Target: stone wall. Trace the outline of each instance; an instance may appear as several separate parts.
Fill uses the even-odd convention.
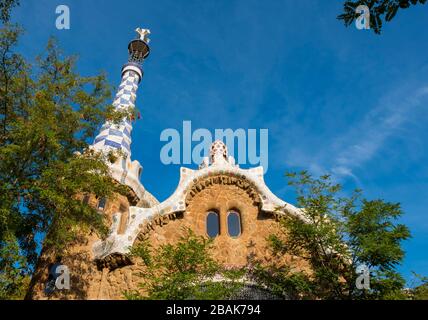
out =
[[[214,239],[213,252],[214,258],[227,267],[236,267],[245,266],[250,259],[257,259],[263,262],[267,262],[272,259],[266,240],[269,235],[279,232],[278,223],[273,215],[261,212],[252,192],[238,183],[228,184],[218,184],[214,183],[196,192],[186,199],[187,207],[185,212],[164,224],[155,224],[149,232],[138,239],[147,238],[155,248],[163,244],[175,242],[186,233],[186,228],[190,228],[198,235],[207,236],[206,229],[206,216],[208,211],[213,210],[218,211],[220,218],[220,234]],[[134,260],[133,264],[114,269],[97,266],[93,260],[92,251],[92,245],[98,238],[93,233],[69,249],[69,255],[64,257],[62,262],[70,268],[71,276],[71,290],[58,292],[48,298],[43,292],[43,286],[47,278],[47,261],[52,260],[52,255],[44,254],[35,276],[37,281],[29,297],[39,299],[124,299],[123,292],[136,289],[140,281],[138,274],[142,267],[138,260]],[[235,238],[228,235],[226,218],[228,211],[232,209],[239,211],[241,219],[241,235]],[[106,209],[106,214],[110,216],[124,206],[129,205],[125,199],[120,197],[115,201],[109,203]],[[286,263],[298,269],[306,268],[304,264],[295,257],[286,256],[281,259]],[[127,217],[124,212],[122,224],[126,222]]]
[[[97,286],[101,281],[103,272],[97,268],[92,251],[92,245],[101,238],[94,231],[88,230],[77,231],[77,237],[60,256],[56,251],[44,245],[30,284],[30,288],[25,299],[35,299],[39,300],[50,299],[97,299],[99,295]],[[49,270],[54,263],[59,263],[68,267],[70,272],[70,276],[71,290],[64,290],[53,294],[49,296],[45,294],[44,290],[49,276]],[[122,212],[121,219],[121,225],[126,223],[130,201],[128,197],[115,193],[111,200],[107,201],[104,209],[100,210],[100,214],[104,214],[109,226],[112,222],[113,213]],[[81,195],[81,201],[87,201],[92,207],[97,208],[100,200],[92,196],[86,198]]]

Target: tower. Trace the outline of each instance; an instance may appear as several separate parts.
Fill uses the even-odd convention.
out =
[[[108,121],[102,126],[91,147],[95,150],[105,152],[116,151],[120,151],[120,155],[119,159],[109,165],[112,177],[121,184],[126,185],[132,189],[138,199],[143,202],[142,206],[151,206],[156,202],[154,198],[146,192],[139,180],[143,169],[138,161],[131,161],[131,145],[132,119],[126,117],[118,124]],[[143,63],[150,53],[148,34],[150,34],[149,29],[141,29],[136,29],[138,37],[130,42],[128,46],[128,62],[123,66],[121,76],[121,81],[113,103],[114,108],[118,111],[134,112],[138,88],[143,78]]]
[[[129,221],[129,210],[131,206],[150,207],[160,203],[143,186],[139,179],[143,168],[139,162],[131,159],[131,151],[133,119],[127,115],[134,113],[138,88],[143,78],[143,63],[150,53],[148,34],[149,36],[150,30],[137,28],[135,32],[139,35],[128,44],[128,61],[121,69],[121,81],[113,102],[113,106],[116,111],[124,111],[125,116],[120,122],[107,121],[103,124],[93,143],[88,148],[107,155],[112,151],[118,155],[107,161],[111,176],[116,182],[127,187],[127,195],[115,194],[112,199],[98,199],[91,195],[78,195],[82,200],[98,210],[100,214],[103,214],[112,225],[117,227],[119,234]],[[44,248],[37,264],[26,299],[92,299],[103,298],[104,294],[99,288],[105,274],[103,268],[98,266],[93,254],[93,244],[99,240],[98,236],[92,233],[88,234],[83,232],[67,249],[67,253],[62,257],[58,257],[54,248]],[[54,266],[65,266],[70,274],[71,289],[61,291],[55,290],[56,273],[52,271]],[[128,264],[129,260],[123,255],[113,255],[110,260],[111,264],[121,266]]]

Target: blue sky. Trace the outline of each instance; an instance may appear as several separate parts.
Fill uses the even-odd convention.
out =
[[[106,71],[111,85],[118,86],[120,79],[120,69],[127,59],[127,44],[134,36],[133,30],[138,26],[151,28],[151,55],[144,65],[145,74],[136,103],[144,118],[133,127],[133,159],[139,160],[143,166],[142,183],[160,200],[164,200],[175,190],[179,176],[178,165],[164,166],[158,156],[164,143],[159,138],[163,129],[174,128],[180,131],[184,120],[191,120],[193,128],[269,129],[269,169],[265,177],[268,186],[285,201],[294,203],[294,195],[287,186],[284,171],[307,169],[314,174],[330,173],[350,191],[356,187],[362,188],[368,198],[378,198],[401,203],[406,214],[402,220],[411,228],[413,239],[405,243],[407,254],[402,270],[408,281],[412,281],[411,270],[428,276],[428,166],[428,149],[425,142],[428,137],[428,33],[424,32],[428,18],[428,7],[420,6],[398,12],[392,23],[385,25],[381,36],[351,27],[347,28],[335,18],[341,11],[343,1],[304,0],[300,1],[208,0],[204,1],[176,0],[135,1],[89,0],[35,0],[23,2],[13,15],[14,20],[23,24],[27,31],[18,48],[30,58],[42,52],[49,36],[56,36],[67,54],[79,54],[78,69],[84,76]],[[71,12],[71,29],[59,31],[55,27],[55,7],[61,4],[69,5]]]

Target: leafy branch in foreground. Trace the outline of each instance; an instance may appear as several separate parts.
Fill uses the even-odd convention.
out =
[[[233,297],[239,290],[242,285],[240,280],[243,275],[243,270],[225,270],[210,256],[212,241],[200,236],[196,236],[189,228],[185,234],[177,243],[162,245],[156,250],[146,241],[132,248],[132,255],[141,259],[145,268],[140,274],[141,279],[140,290],[132,292],[125,292],[125,298],[135,300],[141,299],[166,300],[175,299],[179,300],[192,299],[225,299]]]
[[[8,234],[2,241],[0,248],[0,300],[10,299],[8,300],[23,299],[30,280],[28,265],[25,258],[20,253],[18,243],[12,234]]]
[[[19,0],[1,0],[0,3],[0,21],[4,23],[8,23],[10,20],[10,15],[13,8],[20,5],[20,4]]]
[[[407,298],[403,291],[404,281],[396,269],[405,255],[400,243],[410,237],[409,228],[395,221],[403,214],[400,205],[379,200],[367,200],[362,198],[361,191],[357,191],[350,197],[339,197],[341,186],[332,182],[329,176],[323,176],[319,179],[314,179],[306,171],[299,174],[289,174],[290,185],[295,186],[297,193],[298,206],[302,208],[308,222],[293,216],[286,216],[280,220],[282,235],[271,235],[269,240],[273,253],[277,255],[287,254],[298,257],[307,263],[311,271],[302,271],[294,273],[270,272],[273,276],[270,282],[276,284],[292,284],[299,292],[299,298],[340,299],[396,299]],[[358,276],[357,269],[358,265],[366,265],[370,271],[370,289],[357,289],[356,281]],[[271,266],[267,269],[275,270],[276,266]],[[290,287],[283,287],[284,291],[290,290]]]
[[[428,300],[428,277],[427,277],[414,273],[414,276],[419,280],[420,284],[415,287],[411,292],[412,298],[415,300]]]

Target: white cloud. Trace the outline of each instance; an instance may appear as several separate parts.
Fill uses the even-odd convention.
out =
[[[389,92],[380,99],[377,106],[373,108],[355,124],[350,123],[349,129],[344,132],[338,132],[327,140],[323,140],[321,136],[313,137],[308,126],[303,132],[300,124],[295,124],[293,128],[286,129],[289,134],[294,131],[299,137],[294,136],[291,139],[300,143],[281,151],[286,162],[287,166],[306,167],[313,175],[320,175],[330,171],[337,179],[352,178],[358,185],[362,185],[354,170],[359,168],[378,154],[387,143],[389,139],[400,134],[411,125],[412,121],[421,120],[417,117],[428,115],[426,105],[428,94],[428,86],[424,85],[415,90],[408,90],[409,86],[401,86],[401,89]],[[283,149],[283,141],[275,141],[274,149]],[[369,106],[363,106],[360,110],[367,110]]]
[[[411,118],[417,115],[417,110],[425,107],[424,100],[428,94],[428,87],[423,87],[415,91],[402,91],[397,94],[388,95],[388,97],[381,100],[378,106],[367,115],[361,124],[350,130],[349,134],[342,141],[339,145],[339,152],[332,165],[332,172],[343,172],[343,175],[348,175],[353,176],[352,169],[361,165],[372,158],[382,147],[389,138],[400,132],[401,128],[406,125]]]

